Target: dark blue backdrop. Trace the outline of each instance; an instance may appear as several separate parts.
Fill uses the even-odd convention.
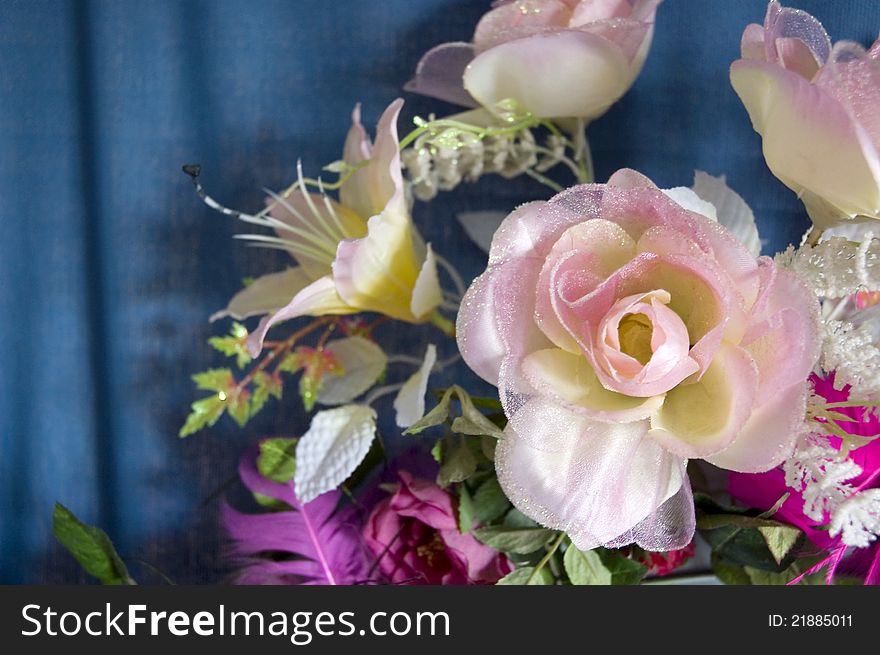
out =
[[[0,394],[0,583],[82,580],[73,561],[52,542],[50,510],[56,498],[110,533],[126,557],[147,560],[181,581],[221,580],[214,492],[233,476],[237,455],[260,434],[300,431],[304,420],[292,399],[241,433],[224,420],[212,431],[181,441],[175,435],[194,397],[188,374],[219,363],[204,341],[214,331],[205,320],[238,288],[242,277],[281,268],[283,254],[246,249],[231,239],[238,227],[199,205],[179,167],[184,162],[201,161],[206,185],[231,206],[259,208],[263,186],[278,188],[290,181],[298,156],[312,172],[338,157],[352,104],[362,100],[368,125],[398,95],[423,51],[445,40],[467,40],[488,2],[473,0],[138,2],[3,1],[0,9],[0,339],[3,361]],[[765,0],[666,0],[659,10],[654,46],[643,73],[629,94],[589,129],[599,180],[623,165],[640,169],[663,187],[690,183],[693,168],[724,174],[754,208],[762,233],[774,250],[799,237],[807,224],[799,202],[765,169],[757,136],[727,80],[727,66],[737,55],[742,27],[763,18]],[[453,213],[462,209],[510,209],[516,201],[545,195],[542,187],[496,180],[469,186],[415,210],[425,236],[472,276],[481,269],[481,252],[453,235]],[[828,1],[802,0],[799,5],[820,18],[834,37],[871,41],[880,26],[880,6],[873,0]],[[407,97],[406,117],[452,109],[431,100]],[[413,330],[405,338],[413,349],[427,337]]]

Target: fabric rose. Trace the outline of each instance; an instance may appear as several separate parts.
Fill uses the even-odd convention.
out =
[[[770,3],[763,27],[753,23],[745,29],[742,40],[742,58],[732,64],[730,73],[732,85],[747,109],[755,130],[762,136],[764,157],[772,173],[800,197],[815,225],[822,229],[847,220],[880,219],[880,111],[880,39],[868,51],[853,42],[839,42],[833,46],[822,25],[812,16],[802,11],[782,7],[775,1]]]
[[[378,504],[368,518],[364,531],[364,540],[377,558],[379,568],[392,584],[449,584],[494,583],[512,570],[508,560],[498,552],[476,540],[473,535],[460,532],[451,496],[431,481],[415,478],[406,471],[399,471],[400,486],[394,495]]]
[[[493,237],[488,269],[474,281],[463,300],[457,326],[459,347],[467,364],[484,379],[497,385],[509,421],[497,448],[495,462],[502,489],[519,510],[546,526],[566,531],[580,550],[636,544],[651,552],[686,547],[694,532],[694,509],[685,467],[689,458],[701,458],[726,469],[754,472],[773,468],[789,454],[805,416],[807,380],[818,352],[818,300],[797,277],[765,257],[757,259],[727,230],[708,217],[682,207],[637,172],[622,169],[604,185],[582,185],[560,193],[549,201],[525,204],[506,218]]]
[[[438,46],[427,53],[419,63],[415,77],[407,86],[408,90],[466,106],[481,105],[491,110],[500,100],[513,99],[538,118],[577,118],[592,120],[601,115],[629,89],[640,71],[648,53],[653,34],[655,12],[660,0],[517,0],[498,3],[478,22],[472,43],[449,43]]]
[[[399,320],[417,323],[431,319],[442,300],[435,259],[429,244],[425,245],[412,222],[405,197],[396,122],[404,101],[397,99],[386,109],[378,123],[375,143],[371,143],[360,121],[359,106],[353,111],[353,123],[345,143],[343,160],[349,166],[358,168],[341,185],[338,203],[325,195],[298,190],[287,196],[270,199],[270,215],[279,222],[278,235],[299,266],[259,278],[235,296],[225,310],[213,318],[229,315],[239,319],[254,315],[268,314],[248,339],[248,346],[254,356],[260,352],[267,330],[276,323],[305,315],[349,314],[365,311],[378,312]]]

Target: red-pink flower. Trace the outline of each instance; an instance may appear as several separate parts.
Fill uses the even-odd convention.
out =
[[[695,548],[693,541],[683,548],[666,552],[654,552],[644,551],[636,557],[637,561],[646,566],[649,572],[661,577],[670,574],[685,563],[694,556]]]
[[[414,477],[405,471],[399,471],[400,486],[393,496],[379,503],[368,518],[364,531],[365,541],[377,558],[379,568],[392,584],[461,584],[494,583],[512,570],[508,560],[498,552],[476,540],[473,535],[460,533],[452,496],[432,482]]]

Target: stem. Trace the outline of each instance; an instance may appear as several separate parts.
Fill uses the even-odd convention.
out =
[[[579,183],[592,183],[594,180],[594,172],[591,151],[586,135],[586,120],[578,118],[577,125],[573,136],[575,145],[574,150],[575,161],[578,165],[579,172],[578,179]]]
[[[441,330],[446,335],[454,338],[456,335],[456,331],[455,324],[451,321],[435,311],[430,318],[430,322]]]
[[[541,559],[527,579],[525,584],[529,586],[532,582],[551,558],[567,535],[561,531],[559,535],[548,549],[547,553]]]
[[[440,119],[424,123],[405,136],[399,143],[399,149],[403,150],[423,134],[430,131],[435,131],[439,128],[453,128],[470,133],[481,139],[490,136],[500,136],[508,134],[512,134],[537,125],[542,122],[531,116],[526,116],[518,121],[502,128],[482,127],[458,121],[447,119]]]
[[[525,174],[548,187],[555,192],[558,193],[562,191],[563,187],[545,176],[531,169],[525,169]]]
[[[243,390],[251,383],[258,373],[266,369],[271,362],[279,358],[282,353],[286,354],[293,346],[300,339],[334,319],[327,317],[316,319],[316,320],[295,332],[289,337],[283,341],[279,342],[267,356],[256,365],[236,386],[237,391]]]
[[[807,235],[805,239],[805,244],[811,247],[816,246],[819,242],[824,232],[824,230],[817,227],[813,226]]]

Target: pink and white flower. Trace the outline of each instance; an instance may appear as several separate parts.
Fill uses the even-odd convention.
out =
[[[880,220],[880,92],[880,39],[868,50],[853,42],[839,42],[833,45],[819,21],[803,11],[782,7],[775,0],[769,5],[763,26],[755,24],[748,25],[742,36],[742,58],[732,64],[730,74],[733,87],[745,105],[755,130],[762,135],[764,156],[770,170],[803,201],[812,220],[821,229],[849,220]]]
[[[694,527],[693,500],[685,470],[688,459],[700,457],[723,468],[747,472],[766,471],[789,455],[804,420],[808,377],[818,355],[818,300],[795,274],[777,268],[770,258],[756,258],[731,233],[707,216],[679,205],[637,172],[622,169],[603,185],[582,185],[560,193],[549,201],[525,204],[506,218],[493,238],[488,268],[472,285],[463,300],[457,326],[459,347],[467,364],[483,378],[497,385],[509,422],[496,452],[496,467],[503,490],[519,510],[548,527],[566,531],[580,550],[636,544],[651,552],[683,548],[691,539]]]
[[[516,0],[495,3],[478,23],[472,43],[450,43],[437,46],[422,58],[407,89],[469,107],[481,105],[491,110],[499,101],[513,99],[538,118],[577,118],[591,120],[601,115],[629,89],[640,71],[650,49],[656,9],[661,0]]]

